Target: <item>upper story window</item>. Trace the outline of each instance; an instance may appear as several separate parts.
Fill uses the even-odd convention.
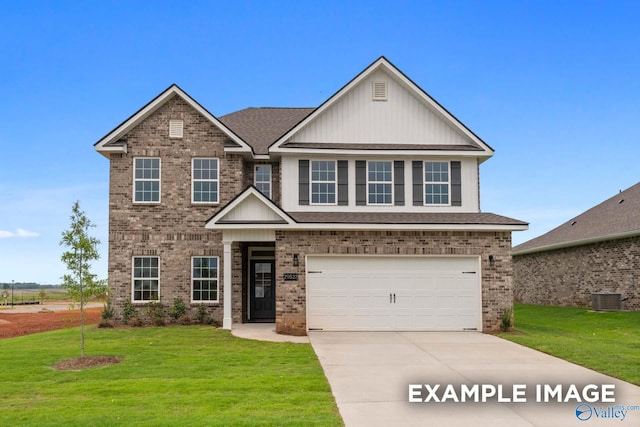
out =
[[[391,205],[393,202],[393,196],[392,192],[393,184],[392,172],[393,168],[393,163],[390,161],[369,161],[367,164],[368,171],[367,175],[368,179],[367,189],[368,187],[368,204],[374,204]]]
[[[269,198],[271,198],[271,171],[272,173],[271,165],[256,165],[254,172],[254,183],[256,188],[264,195]]]
[[[449,191],[450,183],[449,162],[432,162],[428,161],[424,163],[425,183],[425,197],[424,201],[426,205],[449,205]]]
[[[219,161],[215,158],[194,158],[192,161],[192,203],[218,203],[219,199]]]
[[[160,158],[134,158],[134,202],[141,203],[160,203]]]
[[[133,257],[133,285],[132,300],[135,302],[146,302],[159,300],[159,257]]]
[[[311,204],[324,205],[336,205],[336,161],[319,161],[315,160],[311,162]]]

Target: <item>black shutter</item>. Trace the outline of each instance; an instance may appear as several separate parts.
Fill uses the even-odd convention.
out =
[[[309,205],[309,160],[299,160],[299,205]]]
[[[394,166],[394,205],[399,206],[404,206],[405,202],[404,197],[404,161],[394,161],[393,168]]]
[[[367,191],[366,188],[366,161],[356,160],[355,164],[356,170],[356,205],[361,206],[366,204]]]
[[[451,161],[450,166],[451,164],[451,206],[462,206],[461,181],[461,161]]]
[[[338,205],[343,206],[348,205],[348,160],[338,160],[337,163],[338,175],[337,173],[338,183],[338,190],[337,195],[338,201]]]
[[[423,204],[424,187],[423,166],[423,161],[412,161],[412,173],[413,181],[412,185],[413,189],[413,206],[422,206]]]

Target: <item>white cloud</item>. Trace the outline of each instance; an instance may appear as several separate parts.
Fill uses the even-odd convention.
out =
[[[19,228],[14,232],[7,231],[3,230],[0,230],[0,239],[3,238],[31,238],[40,237],[39,233]]]
[[[39,237],[39,233],[19,228],[16,231],[16,237],[32,238]]]

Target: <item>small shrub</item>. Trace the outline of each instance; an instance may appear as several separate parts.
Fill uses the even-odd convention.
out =
[[[219,323],[208,314],[207,309],[205,305],[202,304],[198,306],[197,311],[195,318],[198,324],[212,325],[218,327],[220,326]]]
[[[104,306],[103,310],[101,314],[101,318],[104,320],[108,320],[113,319],[114,315],[115,315],[115,311],[111,305],[110,301],[107,301],[107,302]]]
[[[135,317],[136,318],[138,318],[138,314],[136,309],[132,302],[128,301],[124,301],[126,302],[123,304],[122,315],[122,320],[124,324],[129,324],[131,319]]]
[[[164,313],[164,307],[161,302],[155,301],[151,301],[153,302],[149,302],[144,306],[147,308],[146,317],[150,323],[156,326],[165,326]]]
[[[198,323],[205,324],[205,319],[210,316],[208,316],[206,306],[202,304],[198,306],[196,316],[196,320]]]
[[[505,309],[502,315],[501,320],[500,329],[502,332],[506,332],[511,328],[512,324],[512,318],[513,310],[510,306],[509,308]]]
[[[135,316],[133,317],[132,317],[128,320],[128,324],[133,327],[139,327],[143,326],[143,321],[139,317]]]
[[[168,314],[174,321],[178,321],[182,316],[186,315],[186,306],[182,298],[175,298],[174,301],[173,306],[168,310]]]
[[[177,319],[176,322],[181,325],[190,325],[192,321],[191,322],[191,318],[188,315],[184,314]]]
[[[115,321],[112,319],[104,319],[104,318],[99,322],[98,327],[101,328],[114,328],[115,326]]]

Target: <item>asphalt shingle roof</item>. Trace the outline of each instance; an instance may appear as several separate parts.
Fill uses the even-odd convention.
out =
[[[481,225],[528,225],[525,222],[491,213],[437,213],[429,212],[425,213],[417,212],[397,212],[391,213],[369,212],[287,212],[298,223],[325,223],[370,224],[450,224]]]
[[[251,107],[228,114],[218,118],[221,122],[244,140],[248,144],[253,147],[255,154],[268,154],[268,147],[280,137],[296,125],[312,112],[316,108],[279,108],[269,107],[255,108]]]
[[[631,234],[640,233],[640,182],[621,192],[543,235],[530,240],[513,248],[513,253],[528,253],[552,249],[560,247],[577,245],[596,241],[600,241]]]

